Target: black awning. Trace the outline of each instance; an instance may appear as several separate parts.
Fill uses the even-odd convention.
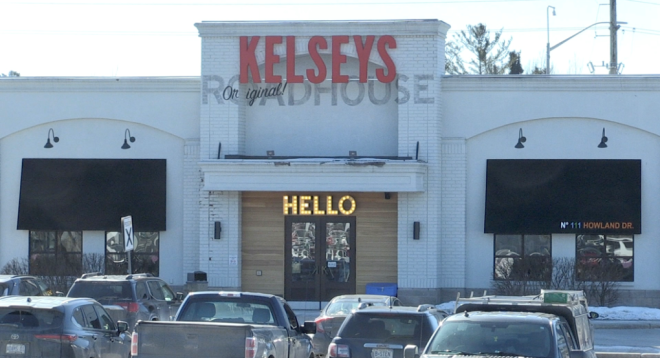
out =
[[[484,232],[500,234],[542,234],[565,233],[626,234],[641,234],[641,160],[538,159],[527,160],[487,160],[487,169]]]
[[[121,217],[131,215],[135,231],[166,231],[166,159],[23,159],[22,168],[17,230],[88,230],[121,231]]]

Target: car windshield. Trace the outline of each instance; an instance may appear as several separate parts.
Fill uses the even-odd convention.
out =
[[[181,321],[202,321],[258,324],[275,325],[275,323],[272,312],[267,304],[258,302],[250,302],[231,300],[226,300],[218,296],[217,297],[199,298],[190,299],[180,314]]]
[[[440,328],[427,347],[426,354],[471,354],[524,356],[529,357],[549,357],[551,350],[551,333],[548,325],[529,323],[487,322],[445,322]]]
[[[130,301],[134,300],[130,282],[102,282],[90,281],[86,282],[82,281],[74,284],[67,296],[72,297],[87,297],[92,298],[103,304],[111,304],[118,301]]]
[[[5,307],[0,309],[0,331],[12,331],[18,329],[61,329],[63,322],[63,313],[57,310],[37,309],[18,309],[15,307]]]
[[[421,315],[417,315],[402,313],[372,313],[366,314],[363,313],[350,315],[347,320],[340,330],[337,335],[343,338],[353,338],[385,341],[391,338],[395,340],[408,338],[416,340],[428,341],[434,329]]]

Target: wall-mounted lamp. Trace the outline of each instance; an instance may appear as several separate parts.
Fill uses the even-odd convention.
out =
[[[220,221],[216,221],[214,224],[214,237],[212,237],[216,240],[220,240],[221,238],[221,232],[222,230],[221,223]]]
[[[125,131],[125,137],[124,142],[121,148],[123,149],[127,149],[131,148],[127,140],[130,140],[131,143],[135,142],[135,137],[131,136],[129,129],[127,128]]]
[[[58,137],[54,135],[54,131],[51,127],[48,132],[47,142],[44,146],[44,148],[52,148],[53,146],[50,141],[51,135],[52,134],[53,141],[56,143],[59,142],[59,137]]]
[[[349,156],[350,158],[354,158],[357,157],[357,151],[349,151]]]
[[[526,142],[526,137],[523,136],[523,132],[521,127],[519,130],[519,136],[517,144],[516,143],[515,148],[521,149],[519,148],[524,148],[524,146],[522,143]]]
[[[389,192],[384,192],[384,197],[387,201],[388,200],[391,198],[391,193]]]
[[[267,150],[267,154],[266,152],[268,158],[270,158],[274,157],[275,153],[274,150]]]
[[[416,221],[415,221],[413,225],[413,239],[415,240],[419,240],[420,238],[420,222]]]
[[[605,143],[608,141],[608,137],[605,136],[605,128],[603,128],[601,141],[600,142],[598,146],[598,148],[607,148],[607,144]]]

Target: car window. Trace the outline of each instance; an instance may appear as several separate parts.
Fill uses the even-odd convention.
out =
[[[0,283],[0,294],[1,296],[5,296],[9,295],[10,289],[10,288],[6,283],[2,283],[1,285]]]
[[[37,296],[42,295],[41,289],[39,287],[33,280],[26,278],[24,278],[20,280],[19,289],[21,295],[26,296]]]
[[[168,287],[166,283],[160,280],[148,280],[148,286],[151,293],[154,298],[159,300],[172,301],[175,296],[172,290]]]
[[[98,329],[102,329],[101,322],[99,318],[97,313],[94,308],[93,305],[86,305],[81,307],[86,322],[85,327],[89,328]]]
[[[73,323],[81,328],[86,327],[86,323],[84,317],[81,307],[76,307],[73,312],[72,317],[71,319]]]
[[[116,328],[114,322],[110,316],[101,305],[94,305],[94,310],[95,308],[102,329],[109,330],[115,330]]]
[[[429,324],[421,315],[403,314],[355,314],[349,317],[338,334],[345,338],[359,338],[385,340],[390,337],[401,337],[420,338],[423,333],[427,340],[433,332],[433,328]]]
[[[138,300],[143,299],[147,299],[148,297],[148,291],[146,285],[146,283],[142,282],[137,282],[136,285],[136,295]]]
[[[482,353],[505,352],[510,355],[533,357],[548,357],[552,348],[552,335],[548,325],[533,323],[528,323],[485,321],[458,322],[445,320],[428,346],[426,352],[438,354],[445,352],[462,352],[475,354]]]
[[[299,325],[295,314],[288,304],[284,304],[284,308],[290,325],[290,328],[294,330],[298,329]]]
[[[67,295],[69,297],[87,297],[92,298],[103,304],[114,304],[119,301],[132,301],[133,297],[131,285],[130,281],[110,282],[86,281],[76,281]]]
[[[57,310],[51,309],[38,309],[26,308],[18,310],[14,307],[4,307],[0,309],[0,324],[6,325],[2,329],[12,330],[17,328],[22,329],[28,329],[32,328],[47,329],[58,328],[62,326],[63,318],[63,313]]]

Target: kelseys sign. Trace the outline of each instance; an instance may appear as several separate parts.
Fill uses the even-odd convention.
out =
[[[341,72],[341,65],[347,62],[347,56],[341,52],[341,45],[350,43],[350,37],[347,35],[331,36],[331,44],[323,36],[314,36],[309,39],[307,49],[315,67],[306,69],[303,73],[297,73],[295,64],[296,46],[295,36],[265,36],[264,43],[264,77],[265,83],[280,83],[284,80],[288,83],[303,83],[306,78],[309,82],[317,84],[326,80],[329,72],[332,83],[349,83],[349,75]],[[373,35],[362,36],[354,34],[353,39],[359,66],[358,82],[366,83],[368,78],[367,73],[370,55],[375,47],[386,69],[376,69],[376,79],[383,83],[391,83],[396,77],[396,67],[388,51],[396,48],[396,40],[390,35],[381,36],[377,38]],[[240,68],[239,83],[249,83],[250,76],[254,83],[261,83],[262,76],[260,72],[256,54],[256,49],[261,40],[261,36],[241,36],[240,41]],[[282,61],[279,55],[275,53],[275,45],[282,45],[286,41],[286,76],[274,75],[274,66]],[[321,56],[321,50],[328,50],[331,45],[331,65],[329,69]]]

